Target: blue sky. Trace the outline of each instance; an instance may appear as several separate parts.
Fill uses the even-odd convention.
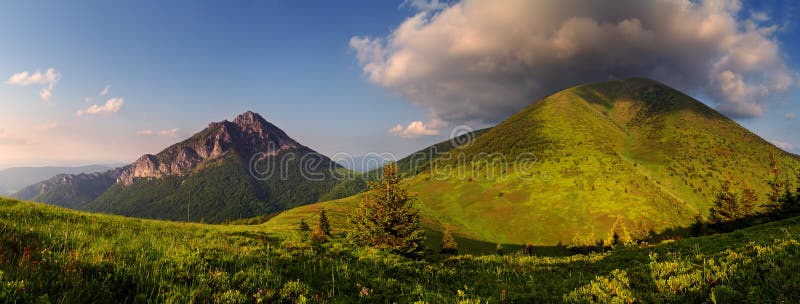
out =
[[[273,1],[0,1],[0,94],[0,167],[28,165],[74,165],[92,163],[128,163],[144,153],[153,153],[204,128],[209,122],[230,119],[247,110],[257,111],[298,141],[328,155],[343,152],[359,155],[369,152],[390,152],[402,156],[448,137],[450,128],[461,123],[478,127],[490,125],[546,93],[519,86],[494,87],[487,83],[488,100],[458,97],[471,93],[469,87],[482,87],[482,77],[459,78],[455,65],[438,64],[453,58],[438,51],[452,48],[447,39],[427,40],[456,13],[479,4],[455,2],[395,1]],[[764,109],[757,115],[749,115],[751,107],[731,108],[742,124],[768,140],[779,141],[796,153],[800,151],[798,120],[787,113],[800,113],[797,68],[800,63],[800,43],[795,19],[797,6],[791,2],[746,2],[740,7],[714,11],[731,13],[741,29],[747,20],[759,20],[761,30],[775,23],[777,30],[761,38],[774,42],[781,57],[770,61],[791,76],[791,85],[762,96],[749,94],[745,97],[764,99],[751,103]],[[674,85],[714,106],[735,105],[741,101],[712,89],[709,84],[694,84],[679,72],[668,72],[662,81]],[[638,70],[623,66],[577,78],[567,75],[550,90],[576,82],[606,80],[608,75],[616,77],[660,75],[652,70]],[[399,59],[406,55],[430,54],[429,59],[446,56],[435,62],[420,61],[399,78],[389,78]],[[755,85],[771,85],[762,71],[738,67],[729,68]],[[453,89],[453,95],[427,95],[413,93],[428,82]],[[602,24],[623,25],[618,16],[596,15],[585,13]],[[641,20],[645,30],[650,24],[642,13],[634,10],[625,20]],[[51,67],[57,77],[54,82],[30,76],[38,71],[44,75]],[[537,73],[537,68],[561,67],[532,62],[527,70]],[[495,19],[465,14],[480,25]],[[13,76],[26,71],[29,82],[11,80]],[[52,86],[49,99],[45,102],[39,93]],[[391,35],[404,32],[403,25],[417,26],[406,35]],[[424,75],[413,68],[428,67]],[[491,59],[492,52],[478,55]],[[491,77],[509,77],[492,72]],[[377,66],[382,75],[369,69]],[[570,17],[553,23],[564,24]],[[99,94],[108,86],[107,94]]]

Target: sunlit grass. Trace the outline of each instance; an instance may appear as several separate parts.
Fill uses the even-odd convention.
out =
[[[711,301],[794,302],[800,299],[800,238],[800,217],[719,235],[669,242],[658,245],[621,248],[609,253],[555,257],[495,256],[435,256],[418,261],[353,246],[337,238],[325,245],[322,252],[315,251],[288,221],[281,227],[187,224],[81,213],[39,204],[2,200],[0,208],[0,302],[40,300],[54,302],[216,302],[231,303],[274,302],[297,303],[303,302],[352,303],[357,301],[451,303],[463,301],[513,302],[612,301],[670,302]],[[333,220],[338,211],[327,207]]]

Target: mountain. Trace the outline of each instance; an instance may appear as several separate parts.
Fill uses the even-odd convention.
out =
[[[106,171],[114,167],[110,165],[86,165],[88,166],[66,167],[17,167],[0,170],[0,195],[9,195],[16,192],[26,186],[38,182],[42,181],[60,174],[71,174],[90,173]]]
[[[260,215],[314,202],[334,188],[338,181],[335,177],[343,168],[328,158],[297,142],[280,129],[253,112],[246,112],[233,120],[213,123],[197,134],[154,155],[144,155],[131,164],[101,173],[76,175],[60,175],[41,183],[30,186],[15,194],[19,198],[90,211],[148,218],[200,221],[215,223],[233,219]]]
[[[402,169],[411,176],[408,180],[410,191],[417,194],[424,224],[431,230],[449,229],[460,237],[490,243],[529,243],[549,245],[606,238],[618,217],[631,229],[662,229],[688,225],[696,215],[707,213],[722,180],[731,177],[736,192],[747,183],[761,195],[767,193],[771,159],[773,155],[784,177],[795,180],[794,174],[800,167],[800,159],[779,149],[706,105],[670,87],[649,79],[635,78],[577,86],[556,93],[532,104],[474,139],[471,143],[459,146],[421,166]],[[329,210],[349,211],[361,201],[359,196],[289,210],[270,220],[267,226],[280,227],[294,219],[310,216],[322,206]]]

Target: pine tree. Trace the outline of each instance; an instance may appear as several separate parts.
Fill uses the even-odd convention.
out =
[[[739,207],[738,218],[745,218],[755,216],[757,213],[758,200],[758,196],[755,191],[750,187],[749,183],[745,181],[743,190],[739,199],[738,206]]]
[[[309,226],[305,221],[306,220],[302,219],[301,220],[299,224],[298,230],[302,232],[306,232],[310,231],[310,227]]]
[[[783,200],[785,192],[784,186],[785,182],[780,176],[780,170],[777,164],[774,153],[771,155],[770,166],[770,172],[772,176],[772,179],[767,181],[770,186],[770,191],[768,194],[768,201],[765,206],[768,213],[776,214],[779,213],[781,208],[783,204]]]
[[[451,254],[455,255],[458,254],[458,245],[455,239],[452,235],[449,230],[445,230],[442,241],[441,242],[441,248],[440,252],[446,254]]]
[[[325,234],[321,227],[317,225],[309,237],[310,242],[313,250],[317,253],[322,253],[325,249],[323,244],[327,242],[328,238]]]
[[[390,163],[384,167],[384,175],[381,181],[368,183],[369,190],[362,203],[355,211],[351,218],[353,229],[350,235],[351,239],[360,244],[409,256],[416,257],[420,256],[424,249],[423,244],[425,237],[424,231],[420,228],[418,211],[413,208],[415,197],[408,193],[407,187],[400,176],[396,164]]]
[[[324,235],[329,236],[331,236],[331,230],[329,222],[325,209],[321,209],[320,214],[318,220],[318,226]]]
[[[621,214],[618,214],[611,231],[610,245],[614,246],[615,245],[623,245],[628,244],[632,242],[632,238],[626,227]]]
[[[721,190],[717,195],[713,204],[710,210],[709,219],[712,223],[720,223],[733,221],[739,218],[739,207],[737,195],[731,191],[731,179],[726,179],[722,184]]]
[[[314,243],[323,243],[327,241],[327,237],[321,227],[317,226],[315,228],[310,236],[310,240]]]

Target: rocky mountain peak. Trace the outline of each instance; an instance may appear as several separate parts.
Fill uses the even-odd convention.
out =
[[[246,113],[241,114],[235,118],[233,122],[239,126],[243,128],[262,128],[266,127],[269,123],[260,115],[251,111],[244,112]]]
[[[278,127],[268,122],[260,115],[250,110],[234,118],[233,122],[227,121],[209,123],[207,129],[180,143],[174,145],[156,155],[145,155],[132,164],[123,168],[119,174],[117,180],[125,185],[131,184],[136,178],[159,178],[169,175],[179,175],[188,173],[204,161],[221,157],[230,153],[235,153],[246,160],[258,153],[264,153],[268,155],[275,155],[282,152],[298,150],[302,153],[312,152],[294,140]]]

